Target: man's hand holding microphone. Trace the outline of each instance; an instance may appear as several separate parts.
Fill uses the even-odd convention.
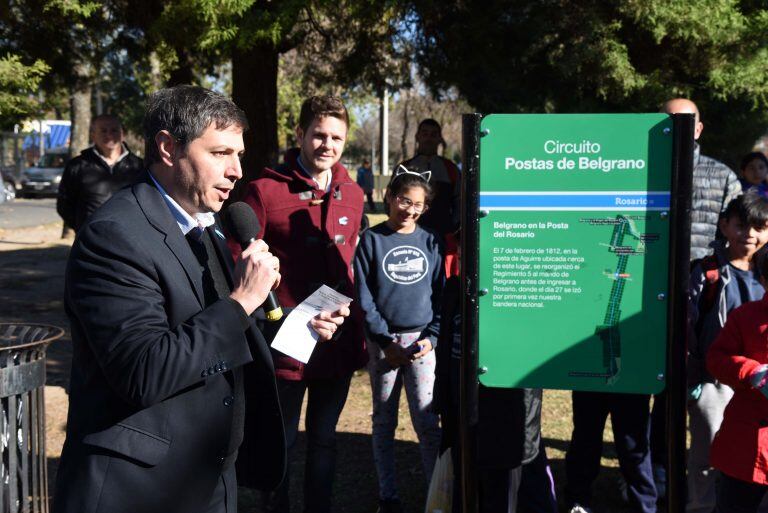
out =
[[[271,254],[267,244],[261,240],[255,240],[248,245],[240,255],[236,262],[234,274],[233,292],[229,296],[240,304],[249,316],[264,303],[271,290],[279,285],[280,279],[278,258]]]
[[[226,228],[243,249],[235,264],[233,289],[230,297],[241,305],[249,316],[257,309],[264,305],[268,320],[277,320],[283,315],[273,291],[280,283],[280,268],[279,259],[270,253],[268,245],[263,241],[255,238],[260,230],[259,221],[251,207],[242,202],[235,202],[227,209],[225,220]],[[335,312],[322,311],[310,321],[310,325],[318,334],[321,341],[330,340],[349,314],[349,305],[345,305]]]

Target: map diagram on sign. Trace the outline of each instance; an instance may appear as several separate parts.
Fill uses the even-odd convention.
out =
[[[621,303],[626,283],[632,281],[632,277],[627,271],[627,264],[631,256],[644,254],[646,249],[646,241],[655,239],[638,232],[632,219],[623,215],[617,215],[615,219],[603,219],[587,220],[590,224],[602,225],[610,223],[614,225],[610,240],[607,245],[608,251],[616,255],[618,260],[614,269],[608,269],[603,273],[612,283],[604,316],[601,323],[596,326],[595,333],[602,341],[603,349],[602,365],[604,372],[585,372],[573,371],[568,374],[574,377],[591,377],[605,378],[607,384],[614,384],[618,378],[621,370],[621,339],[619,326],[621,319]]]

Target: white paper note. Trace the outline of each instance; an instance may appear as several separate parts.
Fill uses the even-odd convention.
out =
[[[342,305],[351,303],[352,299],[325,285],[323,285],[295,308],[286,318],[272,342],[271,347],[306,364],[313,351],[319,337],[318,333],[314,331],[309,323],[311,319],[322,311],[336,312]]]

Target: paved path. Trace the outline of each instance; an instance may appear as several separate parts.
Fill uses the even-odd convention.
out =
[[[0,204],[0,230],[4,230],[37,227],[61,221],[56,211],[55,205],[56,201],[53,197],[43,199],[18,199]]]

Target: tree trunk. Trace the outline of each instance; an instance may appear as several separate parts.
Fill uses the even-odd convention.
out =
[[[232,56],[232,96],[234,101],[246,114],[251,128],[244,134],[244,139],[246,152],[243,161],[243,179],[237,183],[234,198],[240,198],[245,185],[257,177],[261,170],[266,166],[275,166],[278,162],[277,111],[277,85],[279,53],[272,44],[259,44],[248,50],[234,49]]]
[[[91,104],[92,96],[92,82],[93,78],[90,65],[84,62],[76,62],[72,67],[73,79],[71,88],[70,111],[71,126],[70,143],[70,155],[76,156],[89,145],[89,131],[92,114]]]
[[[402,128],[400,144],[402,155],[400,161],[403,161],[409,158],[410,154],[408,150],[409,113],[410,107],[410,92],[406,90],[402,95]]]

